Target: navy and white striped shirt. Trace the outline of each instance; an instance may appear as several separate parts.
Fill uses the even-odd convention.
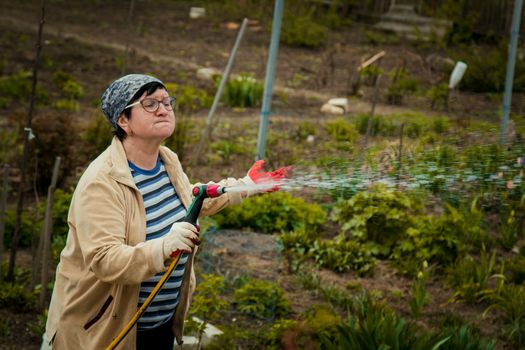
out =
[[[180,201],[174,186],[170,181],[163,163],[159,156],[155,168],[150,170],[144,170],[129,162],[130,169],[136,185],[143,196],[146,215],[146,240],[156,239],[165,235],[169,232],[172,224],[183,219],[186,214],[186,210]],[[170,319],[179,301],[179,294],[188,254],[184,253],[175,269],[146,311],[138,321],[137,325],[139,330],[156,328]],[[164,273],[162,272],[141,283],[138,308],[143,304],[148,296]]]

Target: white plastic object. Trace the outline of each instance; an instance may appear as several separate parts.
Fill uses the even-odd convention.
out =
[[[199,7],[191,7],[189,16],[193,19],[205,17],[205,8]]]
[[[461,61],[458,61],[455,66],[451,74],[449,82],[449,88],[451,89],[455,88],[462,78],[467,68],[467,64]]]

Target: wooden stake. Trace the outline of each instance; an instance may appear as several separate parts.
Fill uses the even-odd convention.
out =
[[[48,189],[44,227],[43,233],[41,239],[43,248],[41,253],[42,257],[41,272],[41,286],[39,304],[40,311],[42,311],[46,308],[47,298],[48,267],[50,256],[50,250],[52,230],[52,215],[53,199],[57,181],[61,157],[56,157],[54,165],[51,184]]]
[[[42,46],[42,37],[45,20],[45,0],[42,0],[41,11],[41,17],[39,25],[38,35],[36,47],[36,56],[33,69],[32,89],[31,92],[30,103],[26,125],[24,129],[25,133],[23,153],[21,172],[21,179],[18,190],[17,196],[18,198],[17,203],[15,229],[13,234],[9,262],[7,276],[8,280],[13,281],[16,257],[19,242],[21,227],[21,219],[24,201],[24,189],[26,180],[27,164],[29,156],[30,138],[33,136],[31,128],[33,115],[36,99],[36,90],[38,73]]]

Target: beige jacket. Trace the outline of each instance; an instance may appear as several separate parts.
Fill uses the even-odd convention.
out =
[[[69,231],[66,244],[57,267],[55,284],[49,309],[46,330],[47,338],[54,349],[105,349],[132,318],[137,310],[140,283],[155,274],[166,270],[161,239],[145,241],[146,221],[143,199],[133,180],[122,143],[114,137],[111,145],[88,167],[78,183],[72,199],[68,217]],[[161,146],[160,154],[168,174],[184,206],[188,208],[192,200],[191,185],[183,170],[176,154]],[[195,250],[187,263],[181,289],[181,298],[174,317],[173,330],[178,342],[182,342],[183,324],[195,286],[195,277],[193,267]],[[215,213],[228,205],[238,203],[245,194],[229,193],[214,199],[206,199],[201,212],[201,216]],[[116,349],[136,349],[136,327],[134,327]],[[239,180],[230,178],[219,183],[222,185],[253,184],[250,177]]]

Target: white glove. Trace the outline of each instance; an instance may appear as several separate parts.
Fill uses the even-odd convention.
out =
[[[200,244],[200,241],[198,235],[198,229],[193,225],[189,223],[185,222],[178,222],[173,224],[171,228],[169,233],[163,237],[163,248],[164,258],[167,259],[174,256],[180,252],[184,252],[191,253],[194,246]]]

